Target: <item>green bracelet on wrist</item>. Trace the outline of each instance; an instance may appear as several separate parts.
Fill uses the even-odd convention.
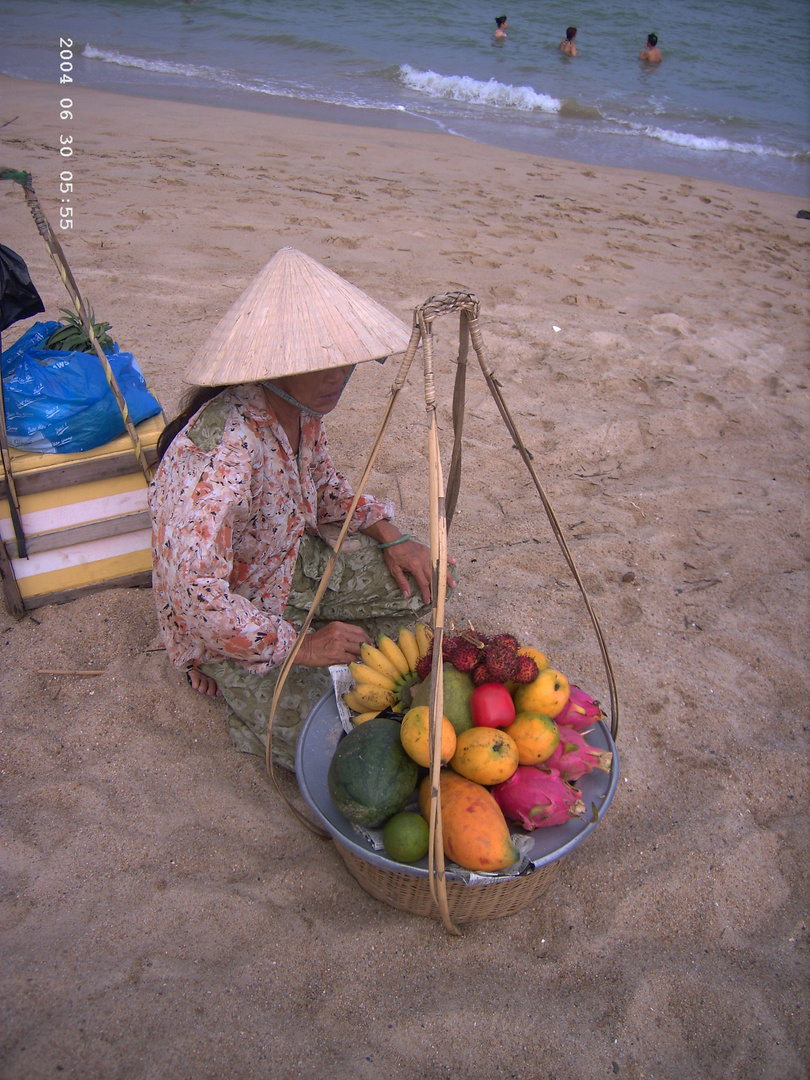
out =
[[[406,533],[395,540],[385,543],[379,545],[379,549],[383,550],[410,540],[412,538],[410,533]]]

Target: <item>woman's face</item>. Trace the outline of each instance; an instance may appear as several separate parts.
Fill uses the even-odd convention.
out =
[[[344,388],[354,369],[352,365],[278,378],[272,381],[303,405],[319,413],[327,414],[337,406]]]

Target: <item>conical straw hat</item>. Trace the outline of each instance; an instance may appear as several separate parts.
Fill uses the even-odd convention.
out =
[[[257,381],[376,360],[405,350],[411,334],[405,324],[357,288],[314,259],[288,246],[278,251],[221,320],[187,370],[185,380],[198,385],[218,385]]]

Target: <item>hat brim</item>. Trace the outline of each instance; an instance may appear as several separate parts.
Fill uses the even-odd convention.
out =
[[[221,320],[186,371],[185,380],[198,385],[222,385],[256,381],[385,359],[388,355],[404,351],[411,336],[404,323],[354,285],[306,254],[289,247],[279,250]]]

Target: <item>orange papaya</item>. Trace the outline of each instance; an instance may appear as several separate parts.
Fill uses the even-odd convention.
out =
[[[465,778],[448,769],[442,769],[440,780],[440,802],[444,853],[448,859],[471,871],[494,872],[505,869],[518,861],[519,853],[512,843],[506,819],[491,793],[483,786]],[[423,817],[428,821],[430,802],[430,777],[426,776],[419,787],[419,807]]]

